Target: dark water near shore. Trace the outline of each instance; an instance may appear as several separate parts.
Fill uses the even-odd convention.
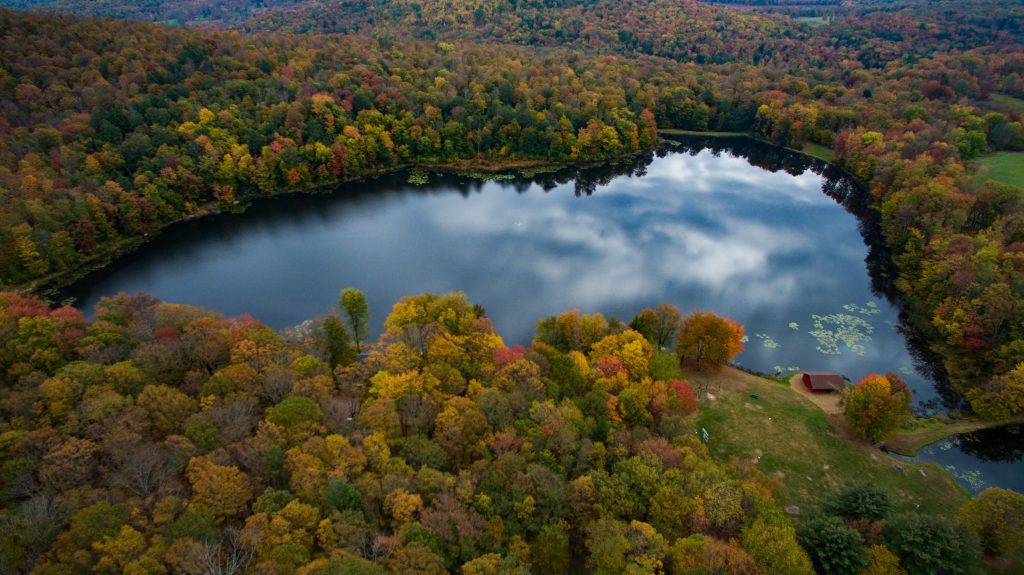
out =
[[[1024,425],[1009,425],[950,437],[922,448],[912,460],[933,462],[946,469],[970,492],[976,494],[990,487],[1010,488],[1024,493]]]
[[[357,287],[367,294],[374,328],[379,332],[392,304],[406,294],[460,290],[484,307],[507,344],[528,344],[538,319],[573,308],[628,320],[644,307],[671,302],[682,310],[709,309],[744,323],[749,341],[736,363],[766,373],[806,370],[838,371],[853,381],[871,372],[895,371],[908,381],[918,402],[939,399],[934,373],[909,344],[892,301],[889,263],[865,194],[837,169],[823,162],[744,139],[695,139],[619,165],[585,170],[570,169],[510,180],[484,182],[456,175],[431,175],[429,185],[411,186],[404,176],[390,176],[324,193],[256,200],[244,215],[229,214],[177,224],[138,251],[70,287],[63,294],[89,310],[101,296],[142,291],[168,301],[204,306],[232,315],[247,313],[275,328],[289,327],[329,311],[343,287]],[[968,489],[975,484],[1021,488],[1022,464],[1017,450],[997,447],[988,459],[962,447],[929,446],[920,456],[950,467]],[[992,456],[1012,459],[1004,465],[991,462]]]

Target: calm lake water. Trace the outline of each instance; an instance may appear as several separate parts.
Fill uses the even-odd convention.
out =
[[[976,494],[990,487],[1009,488],[1024,493],[1024,425],[1011,425],[955,436],[922,448],[912,460],[933,462],[947,469],[968,491]]]
[[[838,371],[854,381],[871,372],[895,371],[908,381],[918,402],[939,398],[926,362],[917,360],[899,326],[898,310],[891,302],[888,261],[865,195],[831,165],[744,139],[689,139],[657,153],[623,165],[584,170],[567,170],[508,181],[481,182],[468,177],[432,175],[428,185],[414,186],[398,175],[346,186],[328,193],[257,200],[244,215],[229,214],[178,224],[133,254],[86,278],[63,293],[90,311],[100,296],[143,291],[167,301],[205,306],[232,315],[247,313],[275,328],[289,327],[329,311],[342,288],[352,286],[366,292],[374,328],[379,332],[392,304],[404,295],[461,290],[485,308],[508,345],[529,343],[537,320],[573,308],[628,320],[644,307],[671,302],[682,310],[709,309],[744,323],[749,340],[736,362],[747,368],[768,373],[802,370]],[[929,447],[919,456],[947,467],[971,490],[978,485],[1022,488],[1019,451],[1003,446],[1003,437],[987,459],[963,445]]]
[[[229,214],[178,224],[143,248],[72,287],[65,294],[90,311],[100,296],[143,291],[167,301],[205,306],[232,315],[247,313],[275,328],[289,327],[330,310],[342,288],[352,286],[366,292],[374,326],[379,331],[392,304],[407,294],[461,290],[485,309],[507,344],[529,343],[538,319],[573,308],[628,320],[644,307],[671,302],[682,310],[709,309],[744,323],[749,340],[737,363],[761,373],[802,369],[838,371],[854,381],[870,372],[896,371],[909,381],[918,401],[936,397],[933,385],[918,371],[898,326],[898,310],[872,287],[882,274],[864,239],[873,237],[869,224],[850,213],[863,212],[863,197],[842,175],[822,162],[745,140],[692,140],[624,166],[565,171],[512,181],[483,182],[465,177],[432,175],[428,185],[414,187],[398,176],[347,186],[330,194],[298,195],[259,200],[243,215]]]

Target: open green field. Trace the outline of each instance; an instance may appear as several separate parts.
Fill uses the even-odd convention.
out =
[[[779,499],[783,506],[799,505],[802,514],[814,511],[822,495],[838,489],[846,480],[869,481],[894,493],[899,511],[913,511],[950,517],[969,499],[969,495],[939,466],[899,461],[868,445],[846,435],[840,419],[832,420],[815,405],[785,384],[773,382],[729,367],[716,374],[681,373],[696,388],[704,384],[715,399],[701,399],[697,425],[708,430],[710,451],[717,461],[729,461],[735,458],[757,461],[760,469],[780,482]],[[659,361],[658,371],[671,369]]]
[[[832,149],[816,143],[809,142],[804,144],[803,148],[800,151],[805,154],[828,162],[832,162],[836,160],[836,156]]]
[[[998,93],[993,93],[989,95],[989,101],[993,106],[995,108],[1015,113],[1024,113],[1024,100],[1004,94]]]
[[[831,23],[831,18],[827,17],[817,16],[809,16],[805,17],[799,17],[795,18],[796,21],[807,25],[813,28],[815,28],[827,25]]]
[[[998,152],[977,159],[978,168],[975,178],[975,183],[980,184],[989,179],[995,180],[1024,190],[1024,152]]]

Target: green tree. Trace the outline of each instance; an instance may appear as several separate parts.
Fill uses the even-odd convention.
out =
[[[345,366],[349,365],[357,359],[357,353],[350,344],[348,334],[342,319],[332,313],[325,318],[322,327],[325,343],[328,362],[332,368],[340,365]]]
[[[656,342],[656,335],[658,324],[658,317],[652,308],[645,308],[635,316],[629,323],[629,327],[641,334],[650,342],[653,344]]]
[[[362,496],[358,490],[349,482],[340,478],[331,478],[327,482],[324,492],[324,503],[330,509],[337,511],[360,511],[362,507]]]
[[[322,419],[322,411],[315,401],[307,397],[299,396],[291,396],[286,398],[266,411],[266,419],[271,422],[282,427],[289,435],[296,436],[308,430]]]
[[[966,527],[937,516],[925,516],[917,514],[907,514],[893,518],[887,525],[884,536],[886,546],[899,556],[902,567],[912,574],[923,573],[935,575],[967,575],[973,572],[980,555],[980,548],[974,533]]]
[[[860,481],[847,481],[838,492],[827,495],[822,502],[824,510],[829,514],[838,516],[846,520],[866,519],[872,521],[882,520],[888,517],[893,505],[893,499],[890,493],[874,484]]]
[[[346,288],[340,293],[338,305],[344,312],[348,321],[348,325],[351,330],[357,353],[361,352],[361,345],[366,339],[368,332],[368,319],[369,315],[368,306],[365,296],[360,290],[353,288]]]
[[[534,575],[564,575],[570,572],[570,553],[568,533],[568,524],[560,522],[545,525],[541,528],[532,546],[531,560]]]
[[[817,573],[821,575],[854,575],[867,564],[866,546],[860,533],[848,526],[840,518],[827,516],[817,516],[802,524],[797,533],[799,543],[809,555]]]

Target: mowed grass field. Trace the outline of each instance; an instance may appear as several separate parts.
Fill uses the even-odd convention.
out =
[[[981,184],[990,179],[1024,190],[1024,152],[998,152],[977,159],[978,169],[975,178],[976,184]]]
[[[1024,113],[1024,100],[1006,94],[996,93],[992,93],[989,97],[990,102],[994,108],[1020,114],[1020,113]]]
[[[846,433],[841,416],[829,417],[818,407],[784,383],[775,382],[728,367],[713,375],[678,369],[673,356],[659,356],[656,362],[655,377],[682,377],[696,389],[703,384],[716,399],[700,399],[697,425],[706,429],[709,436],[708,446],[715,460],[729,462],[735,457],[744,460],[756,460],[761,471],[780,481],[779,500],[783,506],[800,506],[801,515],[816,511],[822,496],[837,489],[847,480],[869,481],[893,493],[896,498],[898,511],[911,511],[952,517],[970,496],[939,466],[899,461]]]

